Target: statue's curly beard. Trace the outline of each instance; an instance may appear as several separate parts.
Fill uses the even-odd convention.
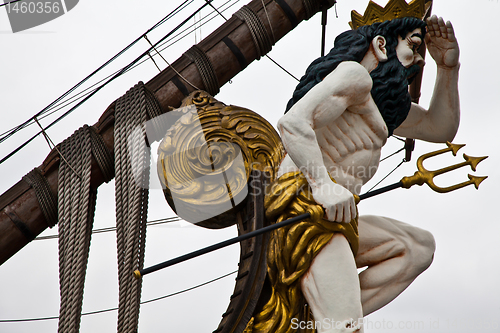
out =
[[[408,90],[408,86],[420,70],[419,65],[414,65],[408,68],[404,67],[395,54],[384,62],[380,62],[377,67],[370,74],[373,81],[373,86],[371,92],[373,98],[388,128],[388,136],[392,135],[394,130],[406,119],[411,107],[411,98]]]

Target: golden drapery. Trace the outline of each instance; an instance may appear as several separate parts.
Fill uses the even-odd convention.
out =
[[[272,288],[271,297],[254,318],[252,332],[290,333],[295,331],[292,327],[292,319],[296,318],[300,321],[307,321],[312,320],[310,312],[300,288],[300,279],[306,273],[315,257],[332,238],[335,233],[342,233],[348,240],[354,255],[356,255],[359,245],[358,222],[356,217],[349,223],[337,223],[323,219],[324,212],[322,207],[314,201],[306,179],[300,171],[285,173],[272,183],[267,189],[264,203],[268,220],[279,222],[309,212],[312,218],[273,231],[270,240],[267,257],[268,273]]]

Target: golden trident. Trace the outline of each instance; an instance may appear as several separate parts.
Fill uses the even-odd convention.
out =
[[[446,142],[447,148],[424,154],[417,159],[417,167],[418,169],[413,176],[403,177],[400,182],[384,187],[380,189],[368,192],[357,197],[355,194],[356,201],[357,201],[401,187],[405,188],[409,188],[414,185],[420,185],[427,184],[430,188],[439,193],[446,193],[473,184],[477,190],[481,182],[485,180],[488,176],[482,177],[475,176],[468,174],[469,180],[458,184],[446,187],[439,187],[434,182],[434,178],[437,176],[462,167],[469,165],[474,172],[479,163],[489,156],[477,157],[473,157],[463,154],[465,161],[454,165],[431,171],[424,168],[423,163],[426,159],[449,152],[452,152],[453,156],[456,156],[458,150],[465,146],[465,144],[453,144],[449,142]]]
[[[477,157],[473,157],[463,154],[464,162],[433,171],[426,170],[423,165],[423,161],[431,157],[436,156],[451,151],[454,157],[459,152],[457,151],[466,145],[464,144],[453,144],[449,142],[446,142],[447,148],[425,154],[419,157],[417,161],[417,165],[418,171],[412,176],[402,178],[401,183],[402,182],[404,188],[409,188],[415,184],[422,185],[426,183],[430,188],[439,193],[445,193],[473,184],[477,190],[481,182],[485,180],[487,176],[483,177],[479,177],[468,174],[469,180],[449,187],[440,187],[434,184],[434,180],[435,176],[460,168],[464,166],[470,165],[472,170],[476,172],[476,166],[489,156]]]

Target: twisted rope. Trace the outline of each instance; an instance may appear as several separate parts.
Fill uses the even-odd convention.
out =
[[[206,91],[210,94],[214,96],[219,93],[220,89],[219,83],[213,65],[208,57],[197,45],[193,45],[190,49],[185,52],[185,55],[192,61],[193,61],[199,72],[203,82]]]
[[[271,39],[262,21],[254,11],[246,5],[239,10],[234,14],[239,20],[246,22],[252,36],[255,46],[257,50],[257,60],[258,60],[269,52],[274,44]]]
[[[49,227],[53,227],[57,223],[58,219],[57,210],[57,200],[51,191],[50,186],[48,182],[45,177],[43,177],[38,168],[34,168],[33,170],[23,177],[23,180],[27,182],[35,191],[36,196],[41,210]]]
[[[90,189],[91,163],[91,136],[89,127],[85,125],[74,133],[71,137],[64,141],[60,147],[60,153],[65,156],[66,160],[62,160],[59,169],[58,207],[59,225],[59,265],[60,295],[61,299],[58,332],[63,333],[71,333],[79,331],[85,276],[88,258],[91,232],[96,200],[96,192]]]
[[[147,211],[149,174],[149,152],[145,140],[145,123],[147,119],[148,109],[152,109],[153,102],[146,102],[148,96],[142,81],[117,100],[115,110],[115,187],[117,238],[117,249],[119,288],[118,333],[137,332],[142,281],[134,279],[132,271],[143,268],[145,243]],[[149,115],[155,114],[159,110],[150,110]]]
[[[317,13],[320,9],[320,2],[315,0],[302,0],[306,13],[306,20],[308,20]]]
[[[104,177],[105,182],[108,182],[114,178],[114,156],[107,148],[102,137],[97,133],[94,127],[90,127],[90,133],[92,152],[102,173]]]
[[[164,124],[160,116],[161,110],[159,103],[141,82],[133,88],[117,101],[115,113],[115,157],[108,151],[101,136],[92,128],[86,125],[78,130],[60,145],[60,154],[64,156],[59,167],[59,181],[58,196],[60,294],[61,298],[58,333],[75,333],[79,331],[86,269],[97,193],[90,188],[91,166],[91,155],[94,156],[106,181],[112,179],[116,169],[116,207],[119,278],[119,305],[118,332],[137,332],[141,287],[141,282],[133,278],[132,271],[143,268],[146,228],[149,175],[149,152],[145,142],[145,125],[147,117],[152,118],[154,131],[160,131]],[[36,168],[24,178],[34,189],[47,221],[56,221],[54,203],[55,199],[46,180]]]

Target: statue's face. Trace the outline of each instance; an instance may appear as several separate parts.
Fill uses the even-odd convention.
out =
[[[399,37],[399,42],[396,48],[397,57],[403,66],[407,68],[411,67],[413,65],[418,65],[422,68],[425,62],[418,52],[418,47],[422,44],[423,40],[422,32],[420,28],[418,28],[413,31],[408,33],[405,38]]]

